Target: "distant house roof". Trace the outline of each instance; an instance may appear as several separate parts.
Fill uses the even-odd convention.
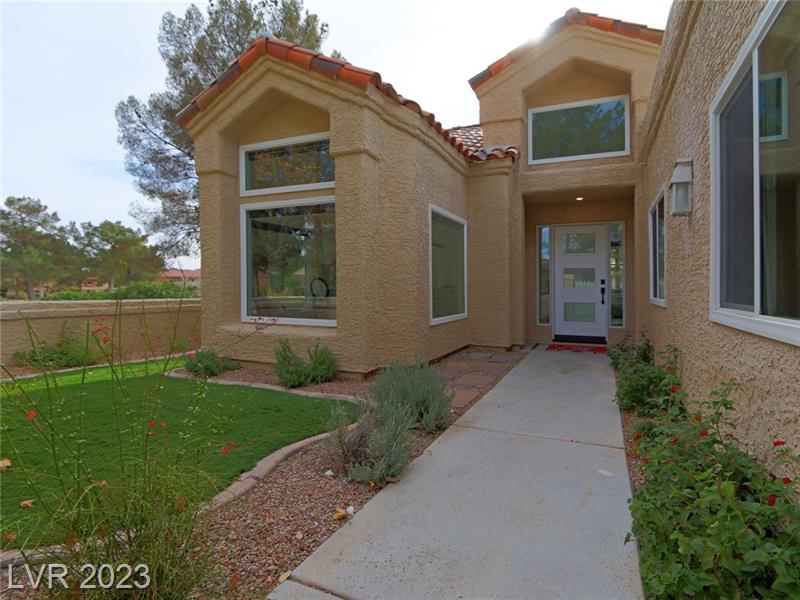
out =
[[[461,154],[471,161],[482,161],[495,158],[510,158],[515,161],[519,154],[519,149],[514,146],[493,147],[490,152],[478,152],[469,148],[456,136],[452,134],[437,121],[434,114],[423,110],[417,102],[399,95],[391,84],[384,82],[378,72],[362,69],[343,61],[314,52],[292,43],[272,37],[266,36],[256,41],[220,76],[178,113],[177,118],[179,124],[183,127],[187,126],[193,118],[208,106],[223,92],[229,88],[240,75],[248,69],[261,57],[267,55],[289,63],[297,67],[312,71],[334,80],[339,80],[364,90],[371,85],[388,97],[416,113]]]
[[[601,16],[596,14],[583,12],[576,8],[569,8],[564,16],[551,23],[539,39],[530,41],[516,48],[473,77],[469,81],[471,87],[475,90],[491,78],[503,71],[520,59],[531,52],[546,38],[573,25],[579,25],[591,27],[599,30],[641,40],[657,45],[662,43],[664,31],[660,29],[651,28],[647,26]]]
[[[184,270],[178,269],[166,269],[162,271],[161,276],[163,278],[173,278],[178,279],[201,278],[201,269],[188,269]]]
[[[481,124],[475,124],[473,125],[459,126],[453,127],[448,130],[450,134],[454,136],[466,147],[475,153],[483,147],[483,130]]]

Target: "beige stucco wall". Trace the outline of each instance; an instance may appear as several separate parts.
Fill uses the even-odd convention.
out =
[[[165,299],[161,300],[85,301],[33,301],[0,303],[0,358],[3,364],[13,364],[13,354],[18,351],[29,351],[31,347],[26,322],[30,324],[36,335],[44,344],[53,344],[63,332],[83,339],[88,325],[90,334],[98,328],[106,325],[114,329],[114,339],[123,356],[160,355],[168,351],[200,346],[200,329],[201,307],[199,299]]]
[[[641,234],[636,241],[636,329],[652,338],[659,349],[669,342],[681,349],[680,373],[691,402],[695,404],[704,399],[720,381],[735,377],[745,388],[736,398],[738,434],[752,451],[766,457],[771,439],[782,438],[800,444],[800,348],[711,322],[709,318],[710,222],[709,105],[759,13],[763,3],[689,2],[674,5],[665,45],[665,54],[673,61],[661,63],[655,91],[665,93],[655,112],[648,117],[650,139],[643,158],[645,164],[635,198],[635,228]],[[689,217],[666,217],[666,308],[650,304],[648,294],[647,217],[649,208],[660,188],[670,177],[676,158],[690,157],[694,162],[694,209]]]
[[[482,343],[504,346],[522,342],[522,301],[519,293],[506,297],[507,312],[483,309],[472,295],[488,295],[489,286],[470,275],[468,287],[469,318],[431,327],[429,295],[429,206],[433,204],[468,220],[468,270],[479,272],[503,271],[505,289],[514,289],[513,272],[521,268],[522,258],[501,249],[482,253],[473,248],[493,248],[499,230],[504,241],[515,237],[522,248],[522,206],[510,207],[511,160],[496,161],[472,178],[469,163],[416,114],[371,88],[364,92],[264,56],[191,123],[189,130],[195,139],[201,199],[201,236],[204,277],[203,344],[222,349],[241,360],[269,363],[274,360],[273,351],[280,336],[289,338],[294,348],[302,352],[319,340],[334,350],[342,370],[365,374],[399,357],[437,358],[473,342],[472,328],[479,322],[486,334],[480,337]],[[273,325],[260,330],[240,319],[240,282],[239,211],[242,204],[334,194],[336,199],[337,327]],[[237,147],[242,144],[326,130],[331,131],[331,152],[336,164],[336,189],[239,198]],[[477,205],[490,206],[498,228],[477,221]],[[493,181],[488,185],[473,185],[472,180]]]

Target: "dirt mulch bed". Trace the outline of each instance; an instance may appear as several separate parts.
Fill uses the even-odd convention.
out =
[[[637,444],[634,438],[636,434],[635,429],[636,423],[643,419],[631,410],[620,410],[622,425],[626,458],[628,467],[629,476],[633,490],[638,488],[644,483],[644,475],[641,460],[637,450]]]

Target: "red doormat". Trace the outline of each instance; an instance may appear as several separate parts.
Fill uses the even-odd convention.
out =
[[[577,345],[553,343],[548,345],[547,351],[561,351],[584,352],[590,352],[598,354],[603,354],[607,352],[607,347],[596,345]]]

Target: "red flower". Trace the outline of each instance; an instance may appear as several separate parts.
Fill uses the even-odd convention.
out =
[[[162,422],[160,426],[162,430],[164,430],[168,427],[167,426],[166,422]]]
[[[679,392],[680,390],[680,386],[676,385],[672,385],[670,389],[671,393],[673,393],[674,394]]]
[[[776,504],[777,500],[777,496],[775,495],[771,495],[768,499],[768,504],[769,506],[773,506]]]
[[[770,479],[774,480],[776,479],[776,475],[772,472],[769,472],[768,476],[769,474]]]
[[[792,479],[788,477],[784,477],[782,480],[784,484],[788,484],[792,483]]]
[[[642,463],[646,465],[649,464],[649,459],[648,457],[644,457],[643,459],[642,457]]]
[[[229,452],[229,445],[228,447],[227,445],[222,447],[221,452],[225,455],[227,455]]]
[[[236,445],[237,444],[233,441],[229,441],[227,444],[227,446],[232,447]]]
[[[639,441],[641,438],[642,437],[641,433],[637,433],[633,438],[634,441]]]
[[[151,428],[156,426],[156,421],[154,420],[152,420],[147,423],[148,428],[149,427],[151,427]]]
[[[102,338],[102,342],[103,344],[107,344],[111,341],[109,337],[105,336]]]
[[[773,447],[777,447],[785,445],[787,443],[783,440],[776,440],[772,442]]]
[[[30,421],[33,421],[37,416],[37,414],[35,410],[31,409],[26,412],[26,419]]]
[[[671,463],[670,459],[664,459],[663,462],[663,464],[667,465]]]
[[[709,434],[708,430],[703,429],[703,430],[700,431],[700,435],[703,437],[707,437]]]
[[[193,360],[195,359],[196,355],[195,351],[190,351],[186,355],[188,359]]]

